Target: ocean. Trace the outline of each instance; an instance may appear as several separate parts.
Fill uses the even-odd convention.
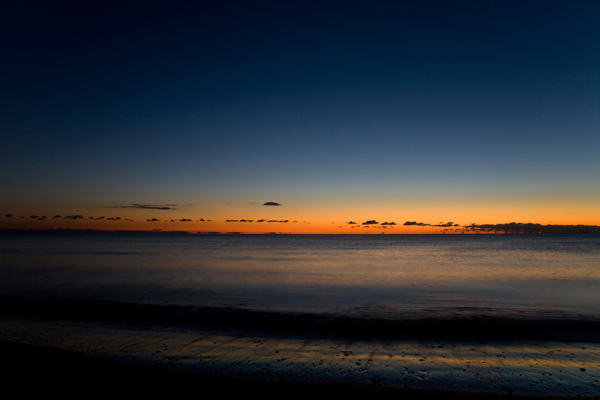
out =
[[[145,304],[220,307],[244,310],[263,310],[284,313],[302,313],[390,319],[472,315],[535,318],[600,319],[600,235],[221,235],[110,233],[3,233],[0,237],[0,294],[8,296],[61,298],[129,302]]]
[[[296,393],[298,382],[329,383],[336,394],[339,382],[377,389],[385,387],[414,395],[413,389],[487,393],[580,396],[598,396],[600,380],[600,235],[213,235],[130,233],[4,232],[0,234],[0,346],[14,352],[14,343],[64,350],[63,363],[69,364],[67,354],[78,353],[91,357],[212,377],[235,379],[233,386],[247,382],[287,382],[286,393]],[[14,360],[21,360],[34,375],[46,376],[35,362],[16,354]],[[52,371],[57,361],[51,356]]]

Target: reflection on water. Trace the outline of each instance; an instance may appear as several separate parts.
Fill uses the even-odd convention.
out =
[[[430,309],[469,312],[476,310],[529,313],[550,312],[577,313],[600,316],[600,237],[595,235],[369,235],[201,236],[194,235],[184,236],[123,234],[119,235],[60,236],[6,235],[0,237],[0,290],[2,294],[68,296],[159,303],[203,304],[296,311],[392,315],[410,310]]]

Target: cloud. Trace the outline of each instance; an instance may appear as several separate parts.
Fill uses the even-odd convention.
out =
[[[426,223],[413,221],[407,221],[402,225],[407,226],[431,226],[431,225]]]
[[[96,218],[96,220],[101,220],[107,218],[105,216],[101,216],[101,217]]]
[[[62,218],[62,216],[60,215],[56,215],[51,218],[54,219]]]
[[[347,224],[354,225],[358,223],[353,221],[348,221],[350,222],[347,222]]]
[[[107,218],[107,220],[121,220],[121,218],[119,217],[111,217]]]
[[[458,224],[454,224],[453,222],[449,222],[445,223],[441,222],[439,224],[433,225],[431,226],[438,227],[444,227],[461,226]]]
[[[70,215],[68,216],[64,216],[63,219],[81,219],[85,218],[81,215]]]
[[[8,218],[13,218],[13,215],[11,214],[6,214],[5,217]]]
[[[369,220],[367,221],[362,223],[362,225],[375,225],[380,224],[375,220]]]
[[[267,202],[262,205],[266,206],[281,206],[281,204],[276,202]]]
[[[226,222],[239,222],[239,220],[235,220],[230,219],[226,220]]]
[[[494,233],[519,234],[571,234],[592,233],[596,234],[600,233],[600,226],[594,225],[543,225],[535,223],[523,223],[509,222],[511,223],[491,224],[473,224],[464,226],[465,231],[475,232]]]
[[[157,222],[161,220],[154,218],[150,219],[145,220],[148,222]]]
[[[240,222],[252,222],[255,220],[251,220],[241,219]]]
[[[259,220],[255,221],[257,222],[264,222],[267,220],[265,219],[261,219]]]
[[[111,206],[107,206],[107,208],[124,208],[128,209],[132,208],[137,209],[143,209],[164,210],[175,210],[174,206],[176,206],[176,204],[155,205],[147,204],[128,204],[130,205]]]
[[[178,221],[182,222],[192,222],[192,219],[189,219],[183,218]]]
[[[383,226],[386,225],[398,225],[394,222],[385,222],[380,224]]]
[[[39,216],[37,215],[31,215],[30,218],[35,219],[39,218]]]

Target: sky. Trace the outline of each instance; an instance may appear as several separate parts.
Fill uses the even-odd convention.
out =
[[[431,233],[456,230],[470,224],[501,224],[513,222],[572,225],[600,225],[600,3],[596,1],[318,1],[284,2],[258,1],[149,2],[9,1],[0,13],[0,228],[57,228],[316,233]]]

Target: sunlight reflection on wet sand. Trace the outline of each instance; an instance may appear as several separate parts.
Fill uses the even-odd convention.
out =
[[[223,376],[263,379],[355,381],[385,386],[424,387],[502,391],[513,389],[515,393],[534,394],[599,395],[600,345],[596,343],[538,341],[500,342],[384,341],[368,341],[298,337],[255,336],[237,332],[219,332],[166,329],[162,327],[138,329],[122,327],[3,317],[0,321],[0,339],[63,349],[131,363],[160,366],[171,369]]]

